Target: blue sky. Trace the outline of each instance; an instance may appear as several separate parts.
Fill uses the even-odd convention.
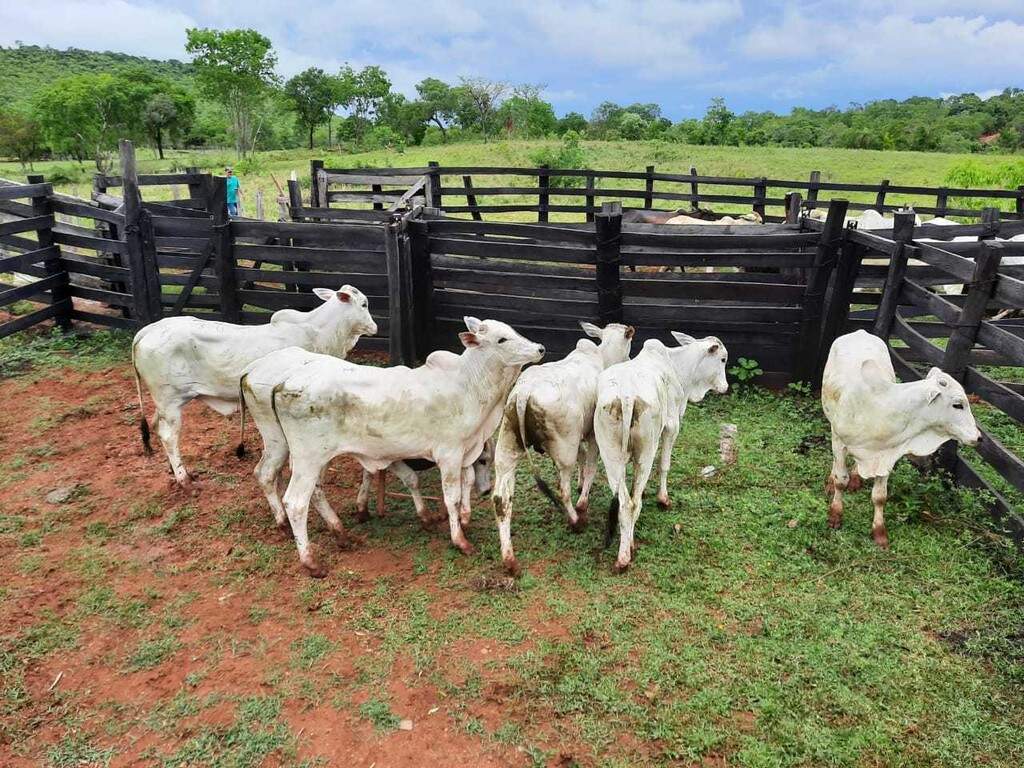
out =
[[[29,44],[114,50],[160,58],[183,58],[184,30],[187,26],[254,27],[271,38],[278,52],[280,73],[286,77],[312,65],[333,71],[345,61],[357,66],[374,63],[385,66],[398,90],[412,94],[414,83],[430,74],[453,82],[461,75],[483,76],[508,82],[544,84],[557,112],[578,111],[587,114],[601,101],[658,102],[671,119],[701,115],[711,97],[722,95],[734,110],[767,109],[784,112],[795,106],[839,106],[881,98],[974,91],[985,95],[1011,85],[1024,87],[1024,0],[980,0],[950,3],[945,0],[757,2],[748,0],[506,0],[500,2],[453,0],[407,3],[376,0],[307,0],[296,2],[202,0],[0,0],[0,45]]]

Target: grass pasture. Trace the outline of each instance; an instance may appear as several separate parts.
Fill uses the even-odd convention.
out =
[[[334,462],[326,490],[363,544],[341,552],[317,521],[310,532],[330,573],[320,582],[301,576],[292,544],[276,529],[251,474],[259,437],[251,431],[247,459],[234,458],[235,422],[194,406],[187,413],[182,443],[187,463],[203,480],[196,495],[171,489],[162,458],[142,456],[135,425],[138,414],[123,333],[94,336],[88,348],[43,336],[0,342],[0,395],[8,406],[0,416],[0,765],[302,766],[418,764],[464,766],[1017,766],[1024,762],[1024,596],[1019,559],[989,535],[977,501],[902,463],[890,481],[890,552],[877,551],[870,539],[869,493],[849,495],[844,529],[827,530],[822,484],[829,465],[827,430],[815,399],[748,388],[689,407],[675,453],[671,481],[672,510],[646,505],[638,527],[639,553],[628,575],[612,576],[600,518],[610,496],[599,481],[587,531],[573,535],[522,473],[518,485],[512,534],[526,575],[512,585],[497,571],[497,538],[488,501],[477,502],[468,535],[481,551],[470,559],[449,548],[444,530],[422,531],[408,502],[391,500],[389,514],[362,526],[350,521],[358,475],[349,463]],[[739,463],[704,479],[700,468],[715,464],[721,422],[739,424]],[[57,487],[69,491],[59,504],[45,499]]]

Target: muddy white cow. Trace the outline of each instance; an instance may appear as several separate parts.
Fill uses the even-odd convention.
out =
[[[176,481],[183,486],[189,484],[189,475],[180,458],[179,443],[182,408],[196,398],[223,415],[231,415],[239,405],[239,377],[248,364],[273,351],[295,346],[344,358],[361,336],[376,334],[377,326],[369,312],[367,297],[354,286],[345,285],[336,291],[322,288],[313,289],[323,304],[309,312],[287,309],[276,311],[267,325],[246,326],[189,317],[166,318],[141,329],[132,342],[132,357],[140,408],[140,428],[146,453],[151,453],[149,427],[145,417],[140,380],[145,383],[155,403],[154,426],[166,452]]]
[[[385,368],[358,366],[324,356],[302,367],[273,389],[271,407],[287,443],[292,473],[283,501],[303,567],[313,576],[325,575],[309,546],[307,526],[308,507],[326,465],[335,455],[351,455],[369,472],[381,471],[394,462],[411,458],[429,459],[439,467],[453,544],[466,554],[474,550],[462,531],[461,519],[469,514],[473,463],[480,455],[485,441],[496,429],[507,394],[523,366],[543,358],[544,347],[527,339],[503,322],[465,317],[467,331],[459,335],[465,348],[461,355],[432,353],[423,366],[411,369],[404,366]]]
[[[247,411],[252,417],[263,441],[263,452],[254,470],[254,474],[266,497],[278,526],[283,529],[291,529],[280,497],[281,473],[289,456],[287,440],[275,415],[273,396],[274,388],[284,383],[288,377],[325,356],[299,347],[290,347],[271,353],[250,364],[243,370],[239,383],[239,395],[242,406],[240,413],[240,434],[238,454],[244,453],[244,431]],[[417,514],[425,524],[431,523],[419,487],[419,479],[415,470],[428,469],[429,463],[410,459],[408,463],[399,460],[388,467],[410,491]],[[343,525],[324,494],[322,483],[318,483],[312,497],[313,505],[343,546],[349,543]],[[491,453],[486,445],[473,467],[475,488],[481,495],[490,489],[490,473]],[[372,475],[365,471],[357,499],[358,520],[368,520],[369,495]],[[346,366],[335,366],[335,371],[354,370],[359,366],[349,362]],[[454,356],[447,352],[435,352],[435,360],[445,355]],[[382,498],[378,495],[378,505],[382,504]]]
[[[929,456],[951,438],[973,446],[981,437],[963,387],[951,377],[934,366],[923,380],[898,384],[887,347],[883,340],[861,329],[837,338],[833,344],[824,370],[821,394],[823,410],[831,425],[833,464],[827,485],[831,495],[828,522],[831,528],[841,527],[843,511],[843,491],[859,488],[861,478],[874,478],[872,497],[874,512],[872,535],[878,545],[887,549],[889,541],[884,519],[888,477],[895,463],[904,455]],[[855,472],[851,477],[847,465],[848,456],[853,459]]]
[[[510,531],[516,467],[519,460],[531,447],[549,456],[556,466],[559,477],[559,499],[536,474],[539,487],[556,503],[560,502],[566,511],[571,529],[580,531],[585,523],[591,486],[597,470],[598,453],[593,431],[593,415],[596,402],[598,377],[603,369],[628,359],[634,330],[631,326],[613,323],[603,328],[583,321],[580,325],[588,335],[600,341],[598,345],[588,339],[579,340],[575,350],[561,360],[529,368],[518,378],[507,399],[495,448],[495,487],[493,499],[504,566],[512,575],[519,572],[511,541]],[[578,462],[583,462],[580,497],[574,508],[571,498],[571,476]]]
[[[718,338],[711,336],[699,340],[681,332],[671,332],[680,346],[668,347],[657,340],[648,340],[634,359],[609,367],[599,377],[597,405],[594,418],[594,429],[610,488],[615,497],[609,510],[609,539],[614,529],[616,509],[621,540],[614,569],[621,573],[630,565],[634,547],[634,529],[641,510],[643,492],[652,471],[655,455],[660,451],[658,504],[664,507],[670,506],[667,483],[672,451],[687,404],[700,402],[709,390],[724,394],[728,389],[726,374],[727,348]],[[627,488],[626,467],[631,461],[634,467],[634,480],[632,492]]]

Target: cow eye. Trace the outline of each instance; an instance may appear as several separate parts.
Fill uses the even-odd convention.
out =
[[[503,337],[499,339],[497,343],[501,344],[506,342],[508,340],[507,337]]]
[[[964,403],[962,402],[956,402],[951,406],[955,409],[959,410],[963,410],[964,408]]]

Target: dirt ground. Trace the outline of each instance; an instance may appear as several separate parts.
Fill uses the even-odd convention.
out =
[[[230,450],[231,422],[196,403],[187,409],[183,436],[185,462],[201,478],[192,493],[174,488],[161,453],[146,458],[139,443],[135,387],[123,368],[92,374],[68,371],[55,378],[0,381],[0,401],[7,403],[0,421],[0,442],[6,455],[28,450],[30,457],[0,489],[0,504],[8,516],[49,520],[52,530],[32,552],[28,566],[15,570],[20,552],[17,540],[6,538],[0,545],[5,597],[0,610],[0,636],[14,636],[43,617],[66,614],[76,608],[76,597],[99,584],[113,590],[116,605],[142,602],[146,618],[161,617],[164,607],[184,598],[174,650],[147,668],[132,672],[123,667],[124,652],[153,635],[150,621],[112,622],[108,617],[82,616],[76,647],[50,653],[25,668],[24,687],[28,701],[0,743],[0,765],[35,766],[48,748],[68,735],[66,711],[78,713],[78,730],[107,733],[96,741],[96,749],[114,748],[111,766],[152,765],[202,728],[232,722],[236,707],[231,698],[269,694],[308,672],[290,660],[308,630],[306,617],[322,614],[322,601],[296,605],[296,595],[315,586],[301,573],[289,539],[275,527],[251,474],[259,446],[257,432],[249,433],[249,455],[241,461]],[[380,730],[359,715],[359,695],[340,708],[329,702],[288,702],[280,715],[295,738],[287,762],[320,757],[330,765],[412,765],[491,766],[524,764],[524,755],[468,734],[453,722],[442,691],[428,683],[408,684],[412,669],[391,669],[386,692],[395,716],[412,721],[412,731]],[[384,550],[366,545],[344,553],[311,521],[332,580],[345,582],[348,601],[320,624],[333,649],[308,674],[322,681],[353,676],[359,659],[375,655],[378,638],[346,626],[364,594],[384,577],[443,599],[444,611],[466,610],[467,597],[440,593],[428,572],[417,575],[412,550]],[[155,731],[143,722],[149,708],[185,689],[196,699],[216,698],[214,707]],[[337,462],[326,487],[332,500],[352,499],[359,475],[349,462]],[[434,670],[441,677],[462,675],[460,661],[498,652],[485,644],[474,644],[442,654],[455,668]],[[273,569],[241,568],[237,531],[244,531],[245,547],[273,551]],[[488,680],[488,694],[471,716],[500,720],[500,680]],[[56,505],[45,500],[51,490],[72,488],[71,499]],[[429,545],[440,553],[447,547],[440,528]],[[270,609],[257,623],[250,616],[256,602]],[[182,517],[169,537],[167,510]],[[231,516],[231,531],[224,531],[224,514]]]

